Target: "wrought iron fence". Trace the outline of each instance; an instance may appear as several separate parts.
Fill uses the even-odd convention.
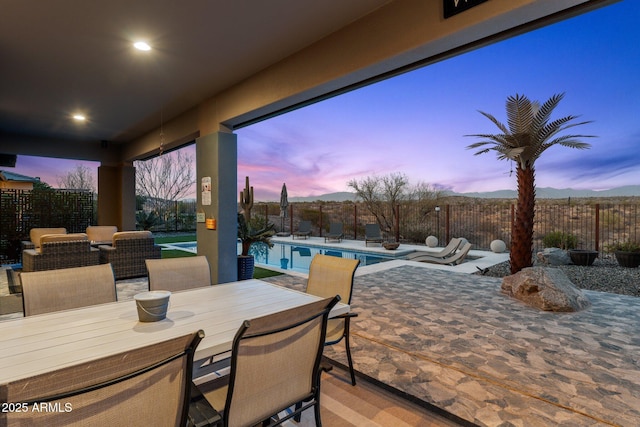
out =
[[[498,239],[510,246],[511,226],[515,216],[515,207],[511,202],[485,201],[476,203],[444,204],[437,209],[426,209],[423,205],[407,202],[388,208],[386,218],[393,218],[392,225],[382,229],[385,240],[421,244],[430,235],[436,236],[441,244],[455,237],[465,237],[478,249],[489,249],[492,241]],[[72,232],[82,232],[93,223],[95,215],[95,201],[92,193],[55,190],[42,192],[17,190],[2,190],[0,204],[0,262],[5,263],[19,262],[20,256],[20,241],[27,239],[30,228],[61,226]],[[546,200],[537,204],[534,229],[534,251],[543,250],[543,237],[550,233],[558,231],[576,236],[578,248],[603,251],[613,242],[630,240],[640,242],[640,204],[581,203]],[[311,220],[313,236],[323,236],[328,230],[331,222],[342,222],[346,239],[363,240],[365,224],[376,222],[376,218],[361,203],[347,202],[316,202],[312,203],[290,203],[286,217],[280,217],[280,206],[276,203],[256,203],[253,212],[267,218],[274,223],[278,232],[290,232],[296,230],[300,220]],[[157,231],[195,231],[196,201],[174,202],[169,220],[153,228]]]
[[[163,205],[162,213],[153,212],[155,220],[148,221],[152,211],[145,207],[137,212],[136,219],[138,229],[146,229],[156,232],[191,232],[196,230],[196,216],[197,205],[195,200],[183,200],[179,201],[166,201]]]
[[[478,249],[489,249],[492,241],[498,239],[510,246],[511,229],[515,216],[515,205],[509,202],[495,201],[476,203],[447,204],[429,211],[415,203],[407,202],[394,207],[396,216],[393,226],[383,231],[385,240],[424,244],[426,237],[433,235],[443,244],[453,237],[465,237]],[[577,249],[589,249],[606,252],[607,246],[615,242],[628,240],[640,242],[640,204],[575,203],[551,200],[546,200],[536,205],[534,232],[534,251],[543,250],[543,237],[552,232],[570,233],[577,238]],[[295,231],[300,220],[310,220],[313,226],[312,234],[319,237],[328,232],[330,222],[342,222],[346,238],[364,240],[364,224],[377,222],[375,217],[366,210],[363,204],[350,202],[290,203],[286,218],[280,217],[280,209],[277,203],[257,203],[253,212],[269,218],[279,232]],[[392,216],[390,206],[387,217]]]

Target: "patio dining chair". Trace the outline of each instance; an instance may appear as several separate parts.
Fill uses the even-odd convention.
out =
[[[233,341],[230,374],[208,382],[195,382],[189,416],[191,425],[196,426],[210,425],[211,421],[215,422],[219,413],[222,426],[253,426],[259,423],[274,426],[292,418],[299,419],[299,414],[313,406],[317,426],[321,425],[319,401],[320,391],[320,365],[329,312],[341,298],[335,296],[308,304],[250,320],[245,320],[237,332]],[[280,419],[278,414],[292,407],[296,409]]]
[[[22,272],[21,277],[24,315],[27,316],[111,302],[116,302],[117,296],[114,274],[110,264],[102,264],[98,265],[45,271],[29,272]]]
[[[325,236],[325,242],[332,240],[337,241],[341,241],[343,237],[343,224],[341,223],[330,223],[330,227],[329,231]]]
[[[339,295],[343,302],[351,305],[354,277],[355,271],[361,261],[355,259],[348,259],[318,254],[314,256],[310,265],[306,293],[326,298],[332,295]],[[358,315],[351,312],[347,314],[329,319],[328,324],[325,345],[335,345],[344,339],[348,364],[352,385],[357,384],[351,354],[349,338],[350,334],[350,319]]]
[[[209,262],[205,256],[194,256],[196,257],[155,259],[149,259],[145,260],[149,281],[149,288],[151,291],[158,290],[165,290],[174,292],[212,285]]]
[[[68,366],[46,373],[0,385],[0,394],[5,402],[18,402],[23,411],[0,412],[0,425],[8,427],[30,425],[53,427],[60,426],[129,426],[144,425],[181,427],[187,424],[191,385],[191,367],[196,347],[204,336],[202,330],[194,333]],[[48,410],[42,410],[44,404]]]

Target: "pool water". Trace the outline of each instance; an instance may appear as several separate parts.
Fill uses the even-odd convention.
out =
[[[256,264],[260,264],[299,272],[308,273],[311,260],[315,254],[321,254],[351,259],[356,259],[360,260],[360,265],[370,265],[395,259],[399,257],[386,256],[378,254],[334,248],[321,247],[317,247],[306,245],[283,243],[274,243],[272,249],[263,243],[256,243],[251,246],[250,254],[254,256]],[[179,249],[194,253],[197,253],[196,242],[187,242],[183,243],[174,243],[166,246],[173,248]],[[241,247],[238,243],[238,253],[240,253]]]
[[[360,265],[370,265],[395,259],[398,258],[384,256],[377,254],[335,248],[317,247],[304,245],[283,243],[274,243],[273,248],[268,248],[267,244],[255,244],[251,246],[250,254],[254,255],[256,263],[275,267],[283,269],[307,273],[312,259],[316,254],[321,254],[350,259],[356,259],[360,260]]]

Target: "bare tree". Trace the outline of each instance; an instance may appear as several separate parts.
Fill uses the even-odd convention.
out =
[[[395,221],[395,206],[408,197],[409,184],[407,176],[401,173],[393,173],[383,176],[369,176],[359,180],[353,179],[348,182],[348,186],[354,189],[357,195],[362,201],[384,231],[389,232],[393,229]]]
[[[195,180],[194,175],[193,156],[178,150],[144,161],[136,161],[134,165],[136,169],[136,193],[146,198],[146,202],[165,222],[171,213],[170,208],[174,202],[184,198],[194,190]]]
[[[93,171],[90,167],[80,164],[79,164],[72,170],[67,172],[65,175],[57,177],[58,184],[59,188],[79,190],[86,190],[96,193],[95,176]]]
[[[418,207],[418,211],[422,218],[423,218],[434,212],[436,206],[439,205],[440,201],[443,196],[443,192],[432,185],[421,181],[410,187],[408,194],[408,198],[416,203]]]

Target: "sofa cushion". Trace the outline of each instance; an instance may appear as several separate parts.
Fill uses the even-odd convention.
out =
[[[40,239],[41,246],[49,242],[72,241],[80,240],[85,241],[89,239],[86,233],[73,233],[69,234],[49,234],[43,235]]]
[[[36,248],[39,248],[41,244],[40,242],[42,235],[53,234],[67,234],[67,230],[64,228],[32,228],[30,231],[30,240]]]
[[[94,242],[98,242],[111,243],[114,235],[118,230],[116,226],[88,226],[86,229],[86,233],[90,241]]]
[[[122,231],[114,233],[112,241],[115,247],[117,240],[130,239],[151,239],[154,237],[150,231]]]

